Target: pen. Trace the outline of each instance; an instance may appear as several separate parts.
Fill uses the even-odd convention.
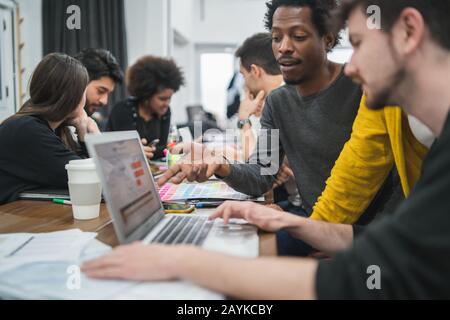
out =
[[[59,199],[53,199],[52,201],[55,203],[59,204],[72,205],[72,202],[67,200]]]
[[[12,252],[8,255],[7,256],[7,257],[11,257],[15,254],[20,250],[26,246],[30,241],[34,239],[34,236],[31,236],[31,237],[17,248]]]
[[[199,209],[204,208],[215,208],[221,205],[223,203],[221,202],[198,202],[194,205]]]

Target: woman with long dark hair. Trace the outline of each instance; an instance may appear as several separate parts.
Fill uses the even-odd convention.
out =
[[[16,200],[21,192],[38,188],[67,188],[67,175],[65,166],[69,161],[87,157],[87,153],[84,144],[84,137],[86,133],[98,133],[99,129],[94,121],[88,117],[84,109],[86,98],[86,88],[90,78],[85,68],[79,61],[65,54],[54,53],[45,56],[33,73],[30,84],[30,98],[15,115],[5,120],[0,126],[0,204]],[[70,127],[76,128],[74,133]]]

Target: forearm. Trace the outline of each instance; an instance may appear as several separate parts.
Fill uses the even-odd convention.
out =
[[[273,258],[246,259],[228,256],[195,248],[184,247],[179,249],[177,258],[170,260],[173,276],[180,279],[191,281],[199,285],[235,298],[247,299],[315,299],[315,275],[317,267],[317,262],[311,259]]]
[[[336,224],[318,221],[311,219],[300,217],[291,214],[287,214],[282,218],[285,220],[282,224],[286,226],[283,229],[290,233],[294,237],[307,243],[314,248],[328,255],[333,255],[348,248],[353,243],[353,230],[352,225]]]
[[[244,157],[244,161],[247,161],[250,157],[251,154],[255,148],[256,144],[256,140],[254,136],[250,125],[246,124],[241,131],[241,144],[243,152]]]
[[[269,114],[268,104],[266,104],[261,122],[261,129],[255,142],[255,146],[246,164],[234,164],[230,166],[231,169],[229,175],[223,180],[236,190],[255,197],[259,197],[271,189],[274,182],[280,166],[280,159],[284,159],[284,151],[278,138],[272,140],[271,131],[276,128]]]
[[[217,173],[219,177],[222,177],[224,182],[231,186],[233,189],[251,196],[258,197],[262,195],[269,190],[270,190],[272,185],[275,180],[273,176],[263,175],[261,172],[262,166],[258,164],[234,164],[228,166],[228,171],[226,175],[222,175],[221,173]]]

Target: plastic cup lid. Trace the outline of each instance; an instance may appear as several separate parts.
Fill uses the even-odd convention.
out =
[[[92,158],[87,158],[89,159],[73,160],[71,161],[65,166],[66,170],[95,170],[95,164]]]

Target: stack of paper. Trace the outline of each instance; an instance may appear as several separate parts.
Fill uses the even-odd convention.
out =
[[[72,230],[49,233],[33,234],[28,233],[12,234],[6,234],[0,235],[0,272],[29,263],[62,261],[69,262],[75,262],[79,260],[82,252],[89,243],[96,237],[96,233],[83,232],[77,228]]]
[[[176,281],[172,282],[142,283],[129,281],[109,280],[99,280],[86,277],[80,270],[80,263],[108,253],[112,248],[95,239],[95,233],[85,233],[78,230],[65,231],[43,234],[20,234],[0,235],[0,299],[66,299],[70,300],[121,299],[224,299],[221,295],[187,282]]]
[[[89,279],[80,271],[81,262],[104,254],[110,251],[110,247],[94,239],[97,233],[89,233],[76,229],[65,231],[36,234],[6,234],[0,235],[0,298],[13,299],[109,299],[125,289],[137,284],[135,282],[117,281],[105,281]]]

